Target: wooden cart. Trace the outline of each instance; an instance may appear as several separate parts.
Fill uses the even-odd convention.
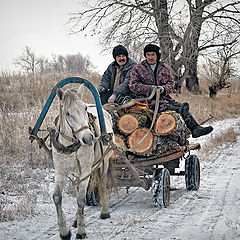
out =
[[[186,189],[189,190],[198,190],[200,183],[200,166],[198,158],[196,155],[191,155],[192,150],[200,149],[200,144],[189,145],[187,138],[189,137],[189,131],[182,119],[178,120],[179,115],[168,111],[167,115],[162,117],[163,113],[155,120],[156,123],[151,130],[145,127],[146,121],[144,126],[139,125],[135,126],[143,112],[142,110],[139,116],[133,115],[128,112],[116,117],[116,112],[110,111],[113,119],[115,132],[119,146],[124,146],[123,148],[119,147],[119,151],[113,152],[112,157],[113,172],[118,186],[127,188],[134,187],[141,187],[148,191],[151,187],[152,200],[154,205],[161,207],[168,207],[170,200],[170,175],[185,175]],[[92,193],[87,196],[87,205],[97,205],[98,198],[96,188]],[[151,133],[150,137],[145,139],[136,150],[133,145],[136,143],[149,133]],[[163,142],[174,144],[169,150],[167,145],[164,146],[164,151],[159,151],[159,148],[163,149]],[[180,129],[181,134],[175,134],[178,130],[176,125],[180,125],[183,124],[184,132]],[[173,139],[181,135],[183,139],[179,139],[174,142],[167,141],[167,139],[171,138]],[[185,170],[180,169],[180,161],[185,164]],[[142,129],[141,134],[136,137],[139,133],[139,129]],[[121,119],[124,119],[124,124],[122,124]],[[134,141],[131,146],[130,141]],[[129,149],[133,151],[128,151]]]
[[[142,157],[131,155],[125,156],[121,156],[117,159],[112,159],[115,173],[114,172],[117,182],[118,186],[127,188],[134,187],[141,187],[148,191],[151,187],[152,199],[154,204],[160,207],[166,207],[169,205],[170,193],[170,175],[185,175],[185,179],[186,185],[187,190],[198,190],[200,183],[200,166],[198,158],[196,155],[189,155],[185,158],[185,151],[177,151],[175,152],[170,152],[163,156],[154,156]],[[180,160],[183,160],[185,163],[185,171],[179,171]],[[201,145],[191,146],[191,149],[198,149]]]

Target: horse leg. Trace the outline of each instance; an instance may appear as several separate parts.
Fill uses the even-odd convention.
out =
[[[104,170],[103,168],[101,175],[100,173],[102,185],[102,191],[103,189],[102,195],[100,199],[101,203],[101,210],[100,217],[101,219],[105,219],[110,218],[110,214],[108,208],[108,204],[107,187],[107,173],[109,162],[107,157],[107,162],[105,159],[104,164]],[[99,170],[101,171],[100,168]]]
[[[72,227],[77,228],[77,224],[78,214],[78,208],[76,212],[76,213],[73,224],[72,223]]]
[[[85,226],[84,213],[85,201],[87,185],[88,185],[88,179],[80,184],[78,192],[77,199],[78,208],[75,220],[77,223],[77,230],[76,239],[82,239],[86,238],[86,231]]]
[[[66,219],[63,212],[62,207],[62,193],[64,185],[64,183],[63,179],[60,179],[60,177],[55,177],[55,187],[53,195],[53,199],[56,207],[58,224],[59,228],[60,236],[62,240],[70,240],[71,238],[71,232],[66,223]]]
[[[72,225],[72,227],[77,228],[77,223],[79,212],[78,207],[75,215],[74,221]],[[79,192],[79,188],[77,187],[76,187],[76,194],[77,196]]]
[[[107,180],[103,179],[102,178],[103,184],[103,191],[102,196],[100,202],[101,200],[101,208],[100,217],[101,219],[105,219],[110,218],[110,214],[108,208],[108,197],[106,191],[107,193],[106,189],[106,185],[103,183]]]

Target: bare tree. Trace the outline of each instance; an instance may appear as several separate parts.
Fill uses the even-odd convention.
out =
[[[240,54],[239,47],[236,43],[236,42],[231,45],[225,46],[224,48],[217,52],[216,56],[212,59],[208,58],[207,63],[203,65],[204,71],[205,72],[204,77],[209,80],[210,80],[209,93],[210,91],[209,96],[213,98],[215,98],[218,92],[222,89],[231,87],[231,84],[230,79],[235,76],[236,71],[237,71],[234,67],[234,61]]]
[[[92,65],[93,66],[88,57],[85,57],[83,56],[79,53],[78,53],[74,55],[66,55],[65,59],[66,71],[71,74],[81,74],[83,75],[90,74],[91,70]]]
[[[200,54],[208,49],[215,49],[229,44],[240,35],[240,23],[239,19],[240,13],[240,1],[234,0],[186,0],[182,1],[178,0],[140,0],[112,0],[92,1],[87,1],[80,1],[81,6],[84,6],[80,12],[73,13],[69,20],[73,32],[83,31],[88,28],[92,29],[91,34],[99,34],[104,49],[112,48],[112,44],[120,42],[129,46],[129,50],[133,46],[145,44],[151,42],[160,44],[162,55],[162,59],[170,65],[172,69],[178,91],[186,78],[186,85],[189,90],[196,93],[200,92],[197,71],[198,58]],[[231,36],[231,41],[224,44],[218,40],[223,36]],[[140,49],[141,45],[136,47]]]
[[[15,60],[14,64],[18,66],[24,71],[28,73],[30,72],[31,73],[34,75],[35,73],[37,62],[38,60],[34,52],[30,47],[26,46],[25,47],[21,55],[15,59]]]
[[[83,75],[90,74],[92,69],[93,65],[89,59],[88,57],[83,56],[79,53],[75,54],[69,54],[65,56],[59,55],[53,55],[52,67],[54,70],[55,71],[59,73],[63,73],[65,72],[69,74],[75,74],[79,75],[79,74]]]
[[[42,56],[43,57],[38,57],[37,64],[37,66],[36,71],[40,73],[41,74],[43,74],[51,72],[51,64],[48,59]]]
[[[52,61],[51,65],[54,72],[60,73],[64,73],[66,68],[65,59],[65,57],[61,55],[57,55],[59,56],[53,54],[52,57]]]

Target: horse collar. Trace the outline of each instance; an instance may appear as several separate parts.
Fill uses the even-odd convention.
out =
[[[70,154],[78,150],[81,146],[81,144],[79,140],[75,141],[73,144],[66,146],[62,145],[64,144],[59,143],[57,139],[59,135],[59,133],[56,134],[56,130],[54,129],[53,128],[50,134],[50,137],[53,145],[55,149],[56,149],[58,153]]]

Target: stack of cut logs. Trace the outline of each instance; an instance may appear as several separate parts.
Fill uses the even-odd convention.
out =
[[[185,124],[180,114],[173,111],[162,112],[158,114],[153,125],[151,130],[153,114],[149,110],[145,112],[143,111],[139,112],[139,111],[130,110],[120,116],[116,110],[112,113],[116,143],[120,146],[124,146],[125,152],[127,148],[127,150],[137,155],[145,156],[158,155],[163,155],[172,150],[177,149],[178,145],[182,146],[185,145],[190,133]],[[112,157],[114,158],[118,158],[118,156],[115,152]]]

